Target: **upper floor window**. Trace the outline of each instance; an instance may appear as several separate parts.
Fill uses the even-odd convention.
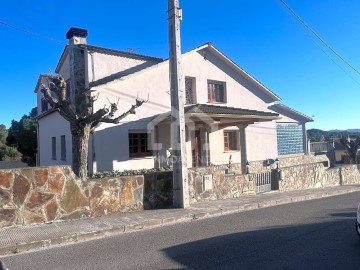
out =
[[[233,151],[238,150],[240,149],[239,142],[239,132],[235,130],[227,130],[225,131],[224,132],[224,151]]]
[[[185,77],[185,94],[186,92],[185,100],[185,104],[192,104],[196,103],[196,94],[195,90],[196,90],[195,78],[191,77]]]
[[[140,157],[151,156],[152,154],[151,150],[149,150],[148,138],[148,134],[146,133],[129,133],[128,137],[129,141],[129,156],[132,157]]]
[[[41,100],[41,112],[46,112],[49,108],[49,104],[45,98],[43,97]]]
[[[225,103],[226,101],[226,91],[225,82],[219,82],[209,81],[208,84],[208,102],[218,102]]]

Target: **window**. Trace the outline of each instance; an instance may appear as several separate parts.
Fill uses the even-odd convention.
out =
[[[238,150],[240,149],[239,144],[239,132],[237,131],[224,131],[224,151],[231,151]]]
[[[282,155],[297,154],[304,153],[304,149],[303,130],[301,125],[294,123],[278,123],[276,128],[277,132],[277,139],[278,155]]]
[[[61,138],[61,159],[62,161],[66,161],[66,142],[65,135],[62,135]]]
[[[151,156],[152,154],[151,150],[149,150],[148,143],[148,134],[146,133],[129,133],[128,140],[129,138],[129,156],[132,157],[138,157]]]
[[[42,98],[41,101],[41,112],[46,112],[49,108],[49,104],[45,98]]]
[[[223,82],[208,82],[208,102],[222,102],[222,103],[226,102],[225,94],[226,92],[225,87],[225,83]]]
[[[52,137],[52,160],[56,160],[57,159],[56,154],[56,137]]]
[[[194,104],[196,99],[195,96],[195,92],[196,88],[195,83],[195,78],[189,77],[185,77],[185,94],[186,92],[185,100],[185,104]]]

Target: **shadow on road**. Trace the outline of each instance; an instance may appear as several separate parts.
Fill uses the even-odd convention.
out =
[[[267,229],[226,235],[218,237],[210,238],[175,246],[163,250],[164,253],[173,260],[181,264],[188,269],[360,269],[360,238],[356,235],[354,222],[355,212],[330,213],[339,218],[335,221]]]

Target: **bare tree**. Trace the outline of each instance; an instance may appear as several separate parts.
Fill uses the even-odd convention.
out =
[[[97,100],[98,96],[92,96],[86,93],[85,89],[80,93],[75,93],[75,98],[73,103],[67,91],[67,85],[65,80],[59,75],[46,75],[47,82],[42,84],[42,92],[45,98],[53,108],[57,110],[63,118],[67,120],[70,124],[71,133],[73,137],[72,151],[73,157],[73,172],[83,180],[87,180],[88,168],[87,170],[88,156],[88,151],[89,137],[101,123],[112,123],[116,124],[127,115],[136,113],[135,109],[139,107],[146,101],[136,98],[136,103],[128,110],[117,117],[113,117],[118,110],[117,103],[110,103],[110,107],[105,107],[94,112],[94,102]]]

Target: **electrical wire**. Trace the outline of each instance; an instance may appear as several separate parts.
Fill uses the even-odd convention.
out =
[[[334,59],[318,42],[317,43],[313,35],[297,24],[295,24],[300,30],[304,32],[304,33],[315,45],[319,49],[324,53],[326,57],[327,57],[340,69],[344,72],[344,74],[351,78],[353,81],[359,85],[360,85],[360,82],[353,77],[348,71],[337,62]],[[292,17],[290,13],[289,16],[289,17],[295,21],[297,21],[297,18],[293,16]]]
[[[15,30],[21,32],[34,36],[38,37],[39,38],[45,39],[54,43],[61,45],[66,45],[66,43],[62,42],[50,37],[46,36],[40,34],[22,27],[17,26],[9,23],[0,18],[0,24],[7,27]]]
[[[295,19],[299,20],[302,25],[309,31],[325,46],[330,50],[343,62],[354,71],[359,75],[360,75],[360,72],[351,64],[343,57],[331,46],[316,32],[294,11],[284,0],[278,0],[297,18]]]

